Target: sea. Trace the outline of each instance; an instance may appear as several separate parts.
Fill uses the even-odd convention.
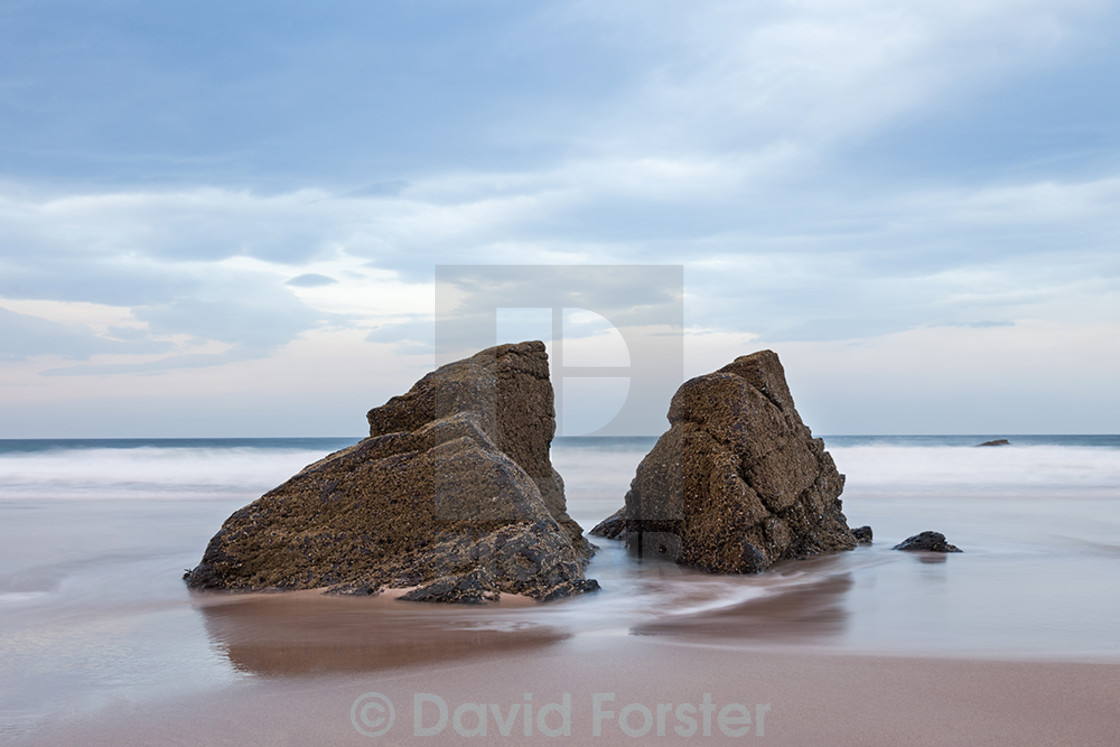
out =
[[[975,434],[944,436],[824,436],[825,444],[847,481],[842,499],[849,526],[871,525],[875,543],[839,555],[785,562],[757,576],[710,576],[668,563],[632,558],[618,542],[603,540],[587,574],[600,581],[602,592],[544,605],[449,610],[394,601],[348,600],[301,607],[300,622],[277,632],[260,614],[238,616],[235,606],[187,591],[182,578],[227,516],[315,460],[355,442],[357,438],[0,440],[0,739],[32,736],[42,723],[97,713],[101,709],[218,690],[251,679],[321,674],[335,667],[375,668],[402,661],[400,649],[388,654],[395,630],[433,630],[429,655],[439,657],[441,630],[473,631],[478,646],[490,638],[538,633],[561,636],[570,645],[602,636],[661,635],[692,641],[894,655],[1073,661],[1120,661],[1120,436]],[[637,465],[655,438],[556,438],[551,458],[566,482],[569,513],[587,530],[620,507]],[[924,530],[940,531],[964,552],[937,556],[893,551],[895,543]],[[345,651],[299,632],[307,629],[344,631]],[[1009,446],[977,448],[977,443],[1007,437]],[[415,637],[408,646],[424,650],[424,640]]]

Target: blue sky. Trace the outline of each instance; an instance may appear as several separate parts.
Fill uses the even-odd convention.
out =
[[[685,267],[685,375],[700,374],[761,347],[779,351],[804,418],[817,433],[953,433],[1116,432],[1120,417],[1120,96],[1119,8],[1099,0],[790,0],[783,2],[331,2],[156,3],[127,0],[0,0],[0,437],[362,435],[365,410],[402,391],[432,366],[433,269],[442,264],[671,264]],[[618,340],[591,324],[579,347],[606,355]]]

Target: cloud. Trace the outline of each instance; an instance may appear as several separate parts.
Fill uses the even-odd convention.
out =
[[[1099,1],[1064,3],[1053,0],[897,3],[890,0],[837,0],[833,2],[789,2],[659,6],[656,14],[639,2],[601,3],[582,0],[554,12],[585,33],[604,34],[639,60],[640,76],[619,105],[601,119],[594,119],[579,133],[590,138],[610,132],[610,150],[734,150],[782,140],[812,150],[837,140],[866,135],[917,109],[959,104],[1010,74],[1063,59],[1084,23],[1102,13]]]
[[[36,356],[55,356],[74,359],[87,359],[93,355],[117,353],[140,354],[162,353],[172,348],[170,343],[142,339],[135,341],[113,340],[96,335],[87,327],[77,324],[62,324],[35,316],[17,313],[0,307],[0,360],[17,361],[27,360]]]
[[[0,188],[0,301],[90,302],[122,309],[129,321],[105,325],[75,317],[6,318],[5,356],[24,359],[57,354],[84,361],[70,375],[208,371],[267,362],[309,336],[338,333],[359,344],[431,352],[434,267],[440,265],[685,265],[686,323],[706,338],[834,349],[937,329],[949,337],[980,330],[1018,340],[1024,325],[1118,318],[1120,165],[1110,135],[1120,124],[1120,108],[1101,95],[1120,66],[1112,39],[1119,13],[1098,0],[788,0],[770,3],[659,4],[573,0],[538,5],[500,1],[467,11],[442,4],[439,24],[407,7],[348,4],[329,17],[290,7],[278,15],[231,10],[215,33],[207,6],[166,10],[137,24],[133,4],[96,5],[79,25],[59,24],[49,4],[20,5],[0,32],[6,164]],[[622,324],[639,325],[665,298],[601,275],[588,288]],[[501,289],[492,271],[479,270],[478,299]]]
[[[105,376],[139,374],[143,375],[187,369],[204,368],[263,358],[268,354],[263,351],[254,351],[241,349],[215,354],[190,354],[174,355],[148,361],[129,363],[84,364],[59,368],[52,368],[42,371],[42,376],[83,376],[90,375]]]
[[[334,315],[316,312],[278,286],[245,274],[215,272],[208,281],[199,283],[195,295],[171,298],[162,303],[134,307],[133,314],[136,320],[145,324],[147,337],[175,341],[174,345],[163,343],[157,351],[171,354],[151,359],[88,363],[84,365],[44,371],[50,375],[62,375],[150,373],[215,366],[268,357],[306,332],[322,327],[334,319]],[[122,346],[101,352],[145,352],[141,345]]]
[[[367,334],[363,340],[373,343],[392,343],[395,351],[403,355],[417,355],[421,354],[434,355],[435,351],[434,337],[435,333],[435,324],[433,319],[429,318],[390,321],[378,326]]]
[[[562,160],[745,153],[786,145],[803,154],[808,167],[831,142],[868,136],[903,117],[950,111],[1014,76],[1048,67],[1109,41],[1109,5],[1098,0],[849,0],[687,4],[578,0],[531,4],[499,0],[468,12],[441,1],[436,20],[410,7],[346,2],[325,17],[294,5],[268,14],[259,1],[221,10],[221,30],[214,28],[212,2],[144,14],[135,3],[96,3],[82,12],[81,23],[60,23],[57,3],[27,3],[8,10],[0,36],[0,57],[9,94],[3,114],[10,176],[70,180],[88,185],[215,186],[289,192],[315,184],[352,197],[396,195],[416,178],[443,171],[547,169]]]
[[[373,183],[344,193],[339,196],[345,198],[380,197],[397,197],[411,184],[405,180],[398,179]]]
[[[574,162],[549,172],[439,176],[420,181],[390,205],[374,197],[307,201],[308,193],[265,195],[217,190],[129,197],[97,196],[106,212],[87,211],[82,197],[54,197],[38,222],[34,205],[8,195],[1,219],[15,226],[35,252],[5,256],[0,294],[102,302],[129,306],[159,334],[186,334],[253,347],[273,347],[323,323],[353,324],[359,317],[384,328],[376,338],[385,341],[397,313],[415,314],[416,291],[399,287],[398,278],[423,288],[436,264],[459,264],[463,257],[485,257],[488,264],[686,264],[688,288],[704,288],[688,297],[691,322],[757,332],[771,339],[833,339],[881,334],[935,323],[960,324],[1079,312],[1094,305],[1104,307],[1115,294],[1107,280],[1120,274],[1111,247],[1120,221],[1108,208],[1120,194],[1120,178],[890,191],[878,185],[857,185],[844,194],[825,187],[790,192],[773,173],[774,193],[756,204],[757,184],[739,182],[733,166],[688,162],[639,162]],[[211,245],[254,232],[258,225],[302,220],[307,244],[318,247],[316,254],[294,265],[284,253],[197,259],[138,243],[134,251],[85,250],[88,234],[81,224],[95,219],[123,235],[146,235],[176,201],[201,213],[198,221],[185,221],[177,241],[184,245]],[[244,225],[203,220],[206,205],[242,205]],[[618,313],[640,304],[633,290],[601,288],[617,298]],[[1077,290],[1065,313],[1049,308],[1051,301]],[[131,204],[129,214],[114,214],[112,205]],[[377,301],[391,288],[392,304]],[[704,185],[719,185],[717,200]]]
[[[299,332],[313,327],[313,321],[296,302],[272,306],[257,299],[250,301],[238,301],[227,298],[212,300],[193,298],[182,298],[160,305],[137,308],[137,317],[158,334],[189,334],[204,339],[239,345],[251,349],[270,350],[292,339]]]
[[[934,326],[896,333],[870,340],[783,343],[771,346],[780,353],[801,411],[817,433],[1033,433],[1041,425],[1054,433],[1112,432],[1120,401],[1113,379],[1120,357],[1120,323],[1083,320],[1073,323],[1032,320],[1010,326],[965,328]]]
[[[318,273],[305,273],[286,281],[285,285],[308,288],[311,287],[320,287],[335,284],[339,281],[335,279]]]

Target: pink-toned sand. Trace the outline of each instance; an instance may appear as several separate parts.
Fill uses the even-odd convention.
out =
[[[148,706],[118,705],[89,718],[55,722],[38,732],[33,743],[120,745],[177,744],[391,744],[528,743],[633,744],[649,722],[643,739],[665,744],[720,743],[795,745],[1114,745],[1120,743],[1120,664],[1025,662],[882,657],[685,642],[662,637],[593,635],[574,640],[520,640],[515,634],[508,647],[492,641],[473,653],[456,640],[443,661],[427,657],[409,664],[399,659],[377,673],[337,672],[318,675],[283,674],[275,663],[283,660],[282,651],[271,651],[272,671],[217,692]],[[394,721],[384,734],[373,737],[360,734],[354,723],[370,731],[386,727],[387,705],[368,693],[378,693],[393,704]],[[437,732],[430,736],[416,735],[416,694],[421,693],[419,729]],[[486,713],[486,737],[466,737],[480,728],[478,709]],[[447,722],[440,728],[439,702],[446,704]]]

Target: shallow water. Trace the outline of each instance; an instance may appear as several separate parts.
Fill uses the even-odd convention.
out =
[[[180,581],[181,571],[196,564],[206,543],[231,512],[347,440],[187,442],[0,442],[0,735],[26,733],[52,714],[93,712],[110,704],[212,690],[246,678],[373,670],[427,660],[451,660],[528,647],[573,646],[605,636],[652,635],[746,646],[775,645],[892,653],[1120,661],[1120,595],[1114,589],[1120,565],[1120,438],[1012,437],[1013,447],[976,449],[979,437],[825,439],[846,480],[845,509],[850,525],[872,524],[877,543],[850,553],[783,564],[757,577],[714,577],[661,562],[635,561],[616,542],[604,541],[588,573],[603,584],[602,593],[543,606],[448,610],[386,600],[312,599],[270,595],[229,599],[191,596]],[[587,529],[621,506],[630,478],[653,439],[569,439],[554,443],[553,461],[565,478],[571,515]],[[926,528],[941,531],[966,552],[943,557],[892,552],[891,545]]]

